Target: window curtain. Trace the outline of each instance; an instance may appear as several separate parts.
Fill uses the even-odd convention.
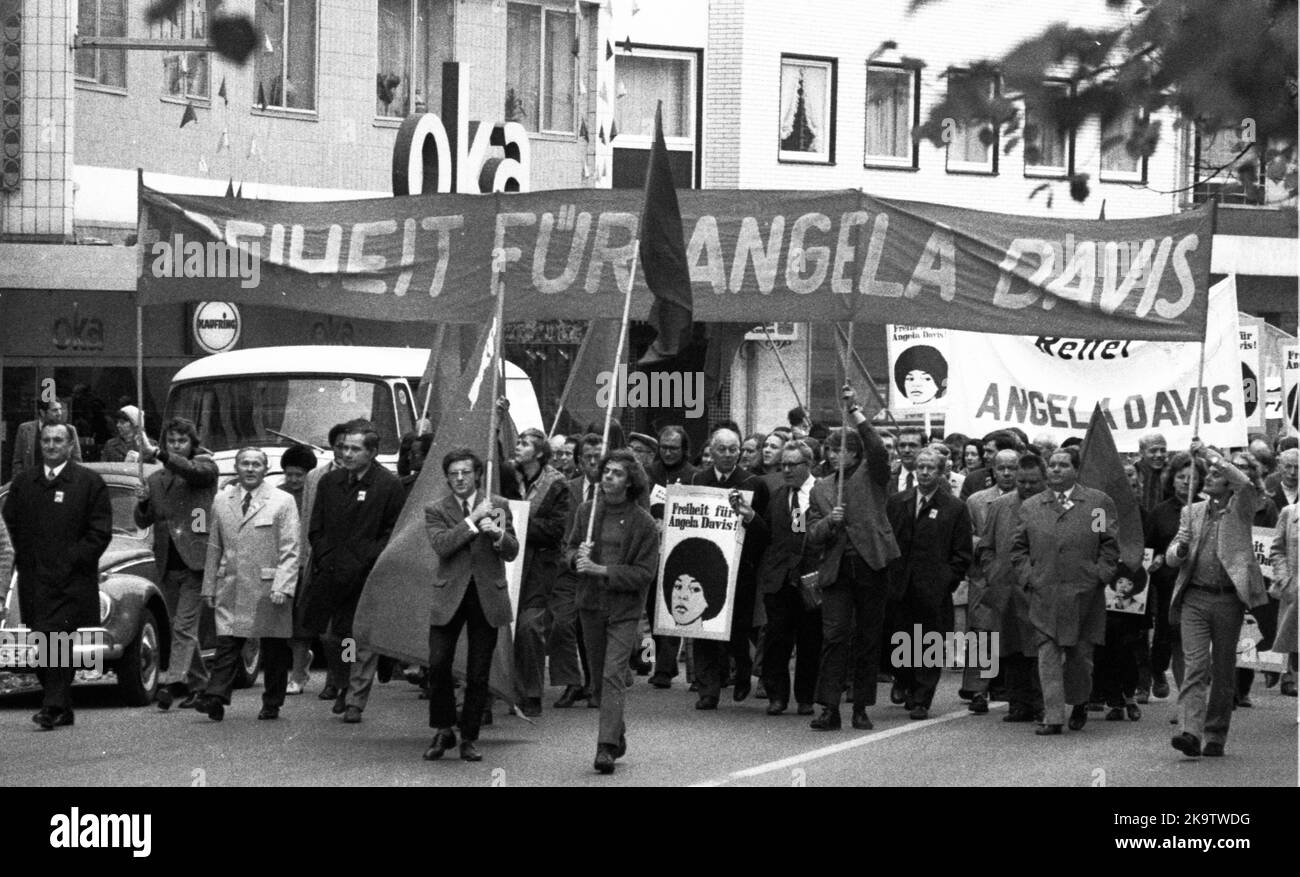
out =
[[[403,117],[409,114],[410,96],[410,85],[408,81],[410,66],[410,48],[411,0],[378,0],[378,36],[376,78],[376,115]]]
[[[290,0],[288,44],[286,48],[286,81],[284,106],[301,109],[315,109],[316,67],[316,32],[317,0]]]
[[[867,82],[866,133],[866,154],[872,156],[906,158],[910,156],[910,135],[911,109],[910,90],[911,74],[907,72],[885,71],[869,71]]]
[[[541,44],[541,7],[510,3],[507,15],[507,68],[504,119],[519,122],[529,131],[539,131],[539,75]]]
[[[574,54],[575,38],[575,17],[570,13],[548,12],[545,17],[546,43],[545,59],[546,79],[544,91],[545,99],[545,114],[543,125],[547,130],[570,132],[574,130],[575,120],[575,82],[574,75],[576,60]]]
[[[782,69],[781,98],[781,119],[780,138],[783,149],[788,151],[819,152],[824,150],[824,112],[827,84],[827,71],[822,68],[786,63]],[[801,120],[807,131],[796,131],[796,127]]]
[[[654,116],[657,103],[662,99],[664,132],[666,137],[690,137],[688,112],[689,102],[689,61],[683,59],[661,58],[634,55],[616,57],[616,79],[628,92],[616,101],[616,118],[619,131],[623,134],[652,137],[654,133]]]

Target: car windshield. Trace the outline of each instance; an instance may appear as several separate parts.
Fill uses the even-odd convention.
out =
[[[332,425],[357,418],[369,419],[380,436],[380,453],[397,453],[399,441],[390,386],[381,380],[358,377],[257,375],[190,382],[173,387],[167,403],[166,417],[184,416],[197,424],[201,445],[213,451],[236,450],[247,445],[272,446],[301,441],[323,446]]]
[[[109,492],[113,518],[112,531],[114,535],[139,536],[141,528],[137,527],[134,520],[133,511],[137,502],[134,490],[129,487],[118,485],[110,485]]]

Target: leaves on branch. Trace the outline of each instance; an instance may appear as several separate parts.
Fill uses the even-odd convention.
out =
[[[1086,201],[1090,193],[1088,182],[1090,175],[1086,173],[1073,174],[1069,179],[1070,195],[1076,201],[1081,202]]]
[[[260,41],[260,36],[251,19],[246,15],[217,15],[212,20],[210,41],[217,52],[222,56],[240,65],[245,63]]]
[[[165,20],[176,23],[176,13],[184,0],[153,0],[145,11],[145,20],[151,24],[156,24]]]

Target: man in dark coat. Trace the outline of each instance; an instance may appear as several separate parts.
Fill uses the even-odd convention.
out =
[[[209,680],[200,652],[199,629],[202,607],[203,572],[207,553],[208,522],[218,478],[218,466],[210,455],[199,448],[195,424],[184,418],[173,418],[163,429],[163,443],[155,453],[164,468],[151,474],[137,492],[138,502],[133,516],[138,527],[154,527],[154,554],[167,603],[172,606],[170,659],[156,698],[161,709],[169,709],[175,697],[183,697],[180,708],[192,708]]]
[[[546,646],[550,669],[551,684],[564,687],[560,697],[552,704],[556,708],[570,708],[579,700],[589,699],[591,676],[583,658],[585,647],[581,645],[576,598],[578,579],[575,573],[562,566],[549,592],[547,609],[551,619]],[[599,483],[599,466],[604,454],[601,436],[593,434],[584,434],[576,446],[577,474],[566,483],[569,493],[564,533],[571,527],[578,507],[595,496]],[[584,674],[588,682],[584,686]]]
[[[865,708],[875,705],[877,676],[884,630],[888,564],[900,553],[886,514],[886,493],[891,479],[888,451],[856,401],[854,391],[846,384],[841,397],[858,431],[828,437],[827,447],[836,454],[846,454],[842,502],[838,497],[838,465],[814,487],[806,517],[810,548],[822,551],[819,581],[822,591],[823,641],[816,700],[824,709],[809,725],[816,731],[840,730],[839,704],[851,671],[854,699],[852,722],[855,729],[868,730],[874,728]]]
[[[502,494],[505,498],[528,501],[530,509],[525,544],[525,555],[514,642],[515,677],[524,716],[535,717],[541,715],[546,655],[547,601],[559,571],[561,546],[570,517],[569,508],[570,490],[563,476],[549,465],[550,447],[543,432],[537,429],[526,429],[519,435],[515,448],[515,459],[502,465]]]
[[[319,480],[308,533],[311,544],[312,581],[303,623],[317,634],[325,634],[344,647],[352,637],[353,617],[367,577],[392,534],[406,497],[400,479],[373,460],[379,448],[379,436],[371,427],[347,431],[338,439],[342,446],[343,468],[329,472]],[[379,654],[356,646],[354,656],[343,651],[344,659],[352,658],[347,690],[336,697],[332,711],[344,714],[345,723],[360,722],[378,666]]]
[[[905,642],[912,647],[901,651],[910,658],[925,651],[914,640],[920,638],[924,648],[926,635],[937,634],[942,638],[954,628],[952,594],[966,574],[973,555],[971,519],[965,503],[941,488],[941,456],[926,448],[916,455],[916,487],[887,499],[887,512],[901,555],[889,565],[891,599],[899,601]],[[903,690],[911,719],[926,720],[943,666],[913,666],[910,660],[894,666],[895,684]]]
[[[722,686],[726,683],[728,653],[736,663],[733,699],[738,702],[747,698],[752,688],[751,676],[753,664],[750,652],[750,635],[753,630],[758,564],[767,546],[769,534],[766,518],[769,492],[763,480],[738,465],[741,441],[737,432],[721,427],[714,432],[710,442],[712,465],[693,474],[690,484],[701,486],[720,487],[730,491],[730,502],[746,531],[736,581],[730,643],[695,638],[693,648],[699,694],[696,709],[717,709]],[[740,491],[752,491],[752,499],[747,503],[740,495]]]
[[[112,538],[112,510],[107,486],[98,474],[70,460],[75,447],[72,429],[61,423],[44,424],[40,432],[42,466],[27,470],[12,482],[2,513],[12,538],[18,581],[19,607],[23,623],[35,634],[72,633],[81,627],[96,627],[99,622],[99,560]],[[71,692],[75,671],[72,661],[60,661],[57,649],[46,649],[47,662],[56,665],[37,667],[37,676],[44,689],[42,709],[32,718],[43,731],[74,723]]]

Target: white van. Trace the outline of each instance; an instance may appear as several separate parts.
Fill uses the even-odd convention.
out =
[[[395,472],[401,435],[413,431],[424,400],[415,394],[429,361],[430,349],[350,346],[282,346],[238,350],[208,356],[182,367],[172,379],[163,418],[183,416],[196,422],[202,445],[213,452],[222,475],[234,475],[234,456],[242,446],[261,446],[268,454],[271,473],[280,473],[280,454],[295,441],[315,445],[322,463],[332,457],[325,446],[331,426],[359,417],[374,423],[381,438],[378,461]],[[505,396],[510,400],[510,414],[519,430],[530,427],[543,428],[538,401],[530,379],[516,364],[505,362]]]

